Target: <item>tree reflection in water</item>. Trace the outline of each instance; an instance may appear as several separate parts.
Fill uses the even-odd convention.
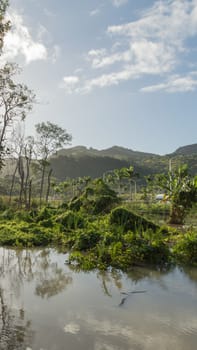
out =
[[[49,298],[56,295],[65,289],[67,285],[71,284],[72,282],[72,277],[68,275],[68,276],[63,273],[62,269],[59,269],[57,265],[53,266],[54,273],[54,277],[52,277],[49,279],[43,279],[36,287],[35,291],[36,295],[41,296],[42,298],[46,297]]]
[[[121,278],[122,280],[122,273],[119,271],[114,269],[111,271],[98,271],[97,276],[97,277],[101,282],[101,287],[105,295],[112,297],[110,290],[113,285],[119,290],[123,289],[122,288],[122,283]]]
[[[146,268],[138,267],[134,267],[127,272],[126,275],[131,284],[131,291],[135,291],[137,284],[141,281],[147,278],[152,280],[152,282],[156,281],[156,283],[160,283],[159,284],[162,289],[167,289],[167,287],[163,278],[164,275],[169,273],[171,269],[165,269],[161,270]],[[100,271],[97,273],[97,277],[100,281],[101,283],[101,287],[105,295],[112,297],[112,295],[111,291],[112,287],[116,287],[117,290],[121,292],[125,292],[125,290],[122,290],[123,286],[122,282],[125,277],[125,274],[119,270],[113,269],[112,269],[108,271]]]
[[[0,248],[0,350],[22,350],[27,348],[32,342],[32,338],[34,333],[31,327],[31,321],[27,320],[25,313],[29,310],[24,310],[23,290],[24,284],[33,282],[34,293],[38,296],[49,298],[63,291],[66,287],[72,283],[72,278],[70,273],[65,273],[63,269],[59,268],[58,263],[51,261],[51,250],[47,249],[43,250],[13,250]]]
[[[21,350],[26,349],[31,340],[33,333],[31,329],[31,322],[25,319],[25,313],[23,309],[17,310],[12,309],[8,304],[4,295],[2,288],[0,288],[0,316],[1,314],[0,323],[0,350]]]
[[[114,287],[121,292],[125,292],[122,290],[123,286],[123,282],[125,275],[131,284],[131,290],[135,290],[136,287],[139,282],[145,280],[143,279],[148,279],[152,281],[152,283],[158,283],[162,289],[168,289],[167,285],[163,279],[164,276],[169,274],[174,268],[174,266],[169,266],[162,269],[153,268],[149,267],[142,267],[135,266],[124,273],[119,270],[112,268],[102,271],[97,271],[96,275],[101,284],[101,288],[104,294],[109,297],[112,297],[111,289]],[[68,264],[69,269],[75,273],[88,272],[83,270],[77,265],[72,265]]]

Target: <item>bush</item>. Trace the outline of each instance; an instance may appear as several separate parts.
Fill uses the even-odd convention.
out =
[[[54,210],[50,208],[45,207],[41,209],[38,213],[36,221],[38,222],[44,220],[46,220],[50,218],[54,215]]]
[[[153,229],[151,230],[156,231],[160,227],[155,224],[140,216],[124,208],[120,207],[113,209],[110,216],[110,223],[113,224],[121,226],[124,230],[125,232],[129,230],[134,231],[140,231],[138,230],[144,231],[148,229]]]
[[[186,264],[193,265],[197,265],[197,232],[188,232],[188,233],[181,237],[175,245],[173,249],[173,252],[178,261],[182,262]]]
[[[92,206],[92,213],[95,215],[103,213],[106,213],[110,211],[111,207],[115,204],[114,197],[113,197],[109,195],[103,195],[99,197],[98,197],[93,201]]]
[[[15,214],[14,210],[12,208],[8,208],[10,209],[7,209],[0,214],[0,219],[5,220],[12,220],[14,218]]]
[[[95,247],[100,240],[101,238],[101,234],[97,231],[88,231],[84,232],[81,232],[78,234],[74,245],[73,248],[80,251],[86,251]]]
[[[83,217],[79,214],[70,210],[60,215],[56,218],[56,222],[60,223],[64,228],[65,229],[70,230],[74,230],[79,228],[83,228],[84,226],[84,221]]]
[[[69,207],[71,210],[75,211],[79,211],[83,204],[83,200],[79,197],[80,198],[75,198],[70,202]]]

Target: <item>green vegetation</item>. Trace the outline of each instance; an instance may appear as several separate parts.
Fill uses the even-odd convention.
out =
[[[1,203],[0,220],[0,245],[23,247],[27,247],[51,245],[59,246],[65,251],[70,251],[68,263],[74,266],[89,270],[94,268],[105,269],[111,266],[118,269],[126,270],[135,265],[142,265],[149,264],[164,267],[176,262],[181,263],[189,263],[196,264],[197,240],[197,233],[190,229],[184,234],[179,232],[175,229],[165,226],[161,227],[132,210],[127,208],[129,206],[122,203],[116,194],[102,179],[88,182],[79,195],[69,202],[55,207],[51,206],[39,208],[39,198],[36,208],[29,210],[14,210],[14,208],[6,208],[6,204]]]
[[[191,177],[188,172],[188,168],[186,164],[177,168],[173,171],[171,170],[166,174],[158,174],[154,177],[153,181],[158,188],[162,189],[166,197],[171,203],[170,220],[168,221],[172,224],[183,224],[185,220],[186,215],[189,209],[191,209],[193,205],[197,200],[197,177]]]

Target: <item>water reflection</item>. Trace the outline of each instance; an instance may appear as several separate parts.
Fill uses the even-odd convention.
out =
[[[110,297],[112,297],[110,290],[113,285],[119,290],[123,289],[122,288],[122,281],[123,276],[121,272],[116,270],[111,270],[113,271],[101,271],[97,272],[97,277],[98,279],[101,283],[101,288],[104,294]]]
[[[190,280],[190,281],[194,282],[194,283],[197,287],[197,268],[193,267],[182,267],[181,269],[187,276]]]
[[[14,310],[6,299],[4,291],[0,287],[0,316],[1,314],[0,323],[0,350],[9,350],[14,349],[19,350],[26,349],[26,345],[30,344],[33,334],[31,328],[31,322],[26,319],[25,313],[23,309],[18,310]]]
[[[62,268],[59,267],[57,262],[51,260],[51,251],[46,249],[41,251],[39,250],[13,250],[0,248],[0,350],[18,350],[27,349],[29,344],[31,344],[35,332],[32,329],[31,324],[31,320],[27,319],[24,307],[24,284],[30,284],[34,289],[34,294],[42,298],[50,298],[63,291],[66,287],[72,283],[72,278],[70,274],[64,272]]]
[[[136,350],[195,350],[197,338],[197,269],[176,268],[161,271],[147,268],[134,268],[127,274],[114,270],[101,272],[97,271],[87,273],[71,268],[65,264],[66,256],[49,249],[41,250],[12,250],[0,249],[0,350],[24,350],[28,349],[37,350],[61,350],[65,349],[74,350]],[[120,306],[121,298],[126,295],[126,301]],[[130,293],[134,291],[147,291],[144,293]]]
[[[6,278],[6,283],[9,284],[10,290],[14,291],[15,295],[19,296],[21,292],[21,289],[25,281],[29,282],[36,281],[35,294],[43,298],[45,297],[49,298],[63,291],[68,285],[72,283],[72,278],[70,274],[64,272],[62,268],[59,267],[57,262],[51,260],[51,251],[47,249],[41,251],[39,250],[18,250],[4,249],[0,248],[0,275],[1,279]]]

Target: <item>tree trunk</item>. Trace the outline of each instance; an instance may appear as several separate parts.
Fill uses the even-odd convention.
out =
[[[29,182],[29,186],[28,201],[28,209],[32,208],[31,207],[31,203],[32,191],[32,180],[30,180]]]
[[[46,195],[46,203],[48,203],[48,199],[50,191],[51,185],[51,181],[52,171],[53,171],[51,168],[48,174],[48,183]]]
[[[176,205],[172,205],[170,216],[170,218],[169,223],[172,224],[179,225],[183,225],[184,223],[185,215],[185,211],[184,207],[179,205],[180,206]]]
[[[46,165],[43,165],[42,172],[41,180],[40,195],[40,209],[41,207],[43,194],[44,182],[45,175]]]
[[[9,196],[9,206],[11,203],[11,199],[13,191],[15,181],[16,175],[16,173],[18,169],[18,160],[13,174],[12,179],[10,191]]]
[[[23,200],[24,188],[24,177],[25,179],[24,168],[23,161],[22,157],[19,157],[19,164],[18,168],[21,181],[20,188],[19,201],[19,205],[21,208]]]

